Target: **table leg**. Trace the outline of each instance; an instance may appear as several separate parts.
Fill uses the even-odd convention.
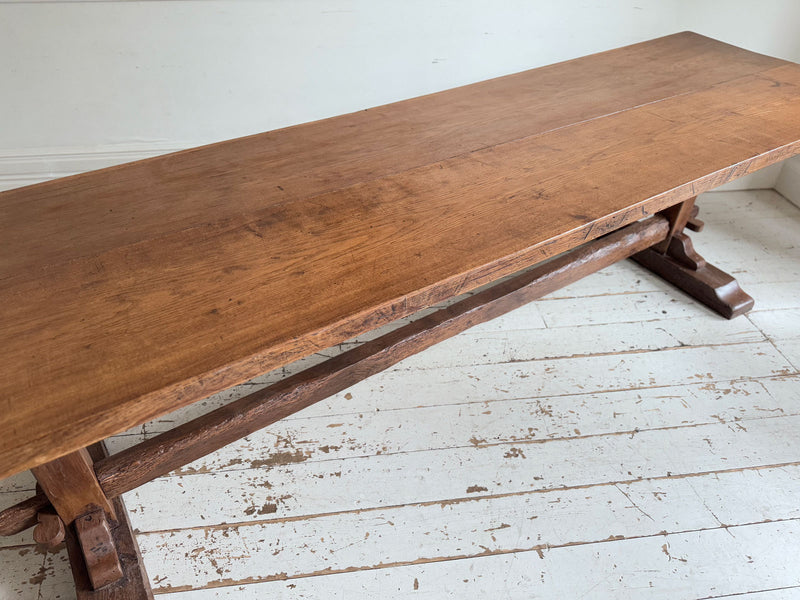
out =
[[[72,527],[67,530],[67,548],[78,600],[153,600],[153,596],[146,573],[143,566],[138,546],[130,526],[122,499],[118,497],[113,500],[118,517],[116,526],[110,530],[116,547],[122,569],[122,577],[116,582],[96,590],[92,587],[85,559],[75,532]]]
[[[663,278],[728,319],[744,314],[754,306],[754,300],[741,289],[737,281],[731,276],[705,261],[694,249],[691,239],[683,231],[685,227],[698,231],[702,228],[702,222],[696,220],[697,209],[694,205],[694,197],[685,202],[669,209],[663,213],[670,219],[670,234],[666,240],[633,256],[632,259]]]
[[[77,593],[79,600],[152,600],[152,595],[135,539],[130,527],[122,498],[108,499],[98,482],[92,464],[108,455],[101,443],[78,451],[31,470],[56,513],[49,507],[39,511],[39,524],[34,532],[35,539],[47,547],[51,547],[65,537]]]

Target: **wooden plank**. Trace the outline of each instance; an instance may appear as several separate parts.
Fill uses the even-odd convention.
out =
[[[788,598],[795,598],[800,587],[795,561],[783,551],[800,533],[800,523],[789,521],[656,536],[543,551],[544,560],[534,551],[468,559],[337,574],[335,578],[326,575],[245,586],[227,586],[166,595],[170,600],[223,598],[252,599],[281,594],[312,597],[402,599],[416,593],[430,597],[496,597],[498,586],[497,574],[501,573],[506,584],[502,584],[503,598],[524,600],[536,593],[549,597],[570,598],[590,597],[611,598],[641,597],[654,599],[739,597],[740,592],[774,587],[789,589]],[[782,598],[781,594],[764,599]]]
[[[726,224],[746,224],[742,219],[749,217],[757,220],[761,218],[778,218],[797,219],[800,209],[791,203],[773,189],[767,190],[716,191],[704,195],[699,198],[697,203],[704,218],[712,221],[713,226],[704,230],[704,234],[716,231]],[[772,240],[768,238],[761,240],[763,244],[770,244]]]
[[[46,557],[36,550],[35,546],[28,544],[27,545],[9,548],[0,548],[0,563],[3,567],[0,573],[0,597],[17,600],[38,600],[43,597],[39,594],[42,583],[51,572],[46,565]]]
[[[549,296],[548,299],[569,299],[578,297],[597,296],[612,296],[618,294],[651,292],[658,291],[669,291],[674,288],[659,278],[654,276],[647,270],[629,262],[625,262],[606,269],[592,277],[577,282]],[[636,277],[630,276],[633,274],[639,275]]]
[[[782,522],[795,530],[800,511],[793,499],[800,490],[800,466],[786,469],[729,473],[714,476],[636,482],[625,485],[612,485],[419,506],[405,506],[364,513],[340,513],[302,521],[262,522],[145,534],[140,537],[145,552],[158,550],[164,558],[152,574],[162,591],[224,586],[411,565],[422,565],[457,559],[528,553],[546,564],[560,548],[592,547],[596,553],[605,542],[651,538],[668,547],[664,553],[676,562],[701,556],[689,554],[664,533],[665,529],[705,534],[708,538],[729,529],[735,538],[738,528],[726,524]],[[773,503],[763,504],[759,483],[765,476],[778,487]],[[769,555],[748,552],[763,568]],[[683,505],[684,516],[676,523],[673,504]],[[577,578],[583,579],[592,562],[574,570]],[[319,531],[325,531],[325,548],[319,548]],[[797,578],[797,571],[784,574]],[[451,564],[448,570],[460,568]]]
[[[655,299],[647,317],[669,311],[669,318],[609,324],[597,324],[569,327],[569,335],[565,335],[565,329],[560,327],[537,330],[486,331],[485,333],[468,331],[458,340],[442,342],[424,353],[405,360],[398,368],[430,368],[565,358],[594,354],[662,350],[686,346],[701,346],[764,341],[763,334],[744,319],[728,323],[721,320],[709,320],[707,316],[676,318],[672,309],[687,305],[673,298],[661,308]],[[618,298],[604,297],[611,306],[607,314],[619,315],[614,309],[631,303],[629,294]],[[581,307],[582,303],[564,302],[565,306]],[[590,302],[588,306],[599,306],[601,302]],[[648,300],[653,295],[644,295]]]
[[[696,382],[713,387],[728,388],[731,380],[752,379],[795,373],[795,369],[771,344],[756,345],[661,348],[658,353],[636,352],[616,356],[614,352],[596,357],[582,355],[579,344],[586,341],[590,350],[604,347],[591,339],[603,332],[588,327],[577,329],[574,335],[575,345],[564,343],[560,349],[578,356],[547,357],[548,348],[528,349],[530,361],[511,358],[511,362],[478,361],[472,366],[467,359],[444,364],[448,370],[441,372],[423,366],[416,358],[349,388],[287,419],[319,417],[341,422],[340,417],[378,411],[393,411],[410,408],[502,400],[543,398],[612,392],[616,390],[641,391]],[[148,430],[154,432],[164,431],[198,416],[203,411],[187,410],[172,418],[148,424]],[[249,385],[220,396],[205,406],[205,410],[226,404],[225,400],[241,397],[250,391]],[[658,338],[658,329],[665,328],[670,334],[679,330],[656,320],[650,328],[632,328],[628,331]],[[672,361],[681,368],[691,368],[703,363],[705,374],[690,372],[688,381],[685,374],[663,369],[664,361]],[[434,347],[432,360],[436,362],[438,353]],[[131,442],[122,445],[131,445],[139,440],[138,435]]]
[[[457,404],[290,420],[284,420],[175,471],[173,475],[204,474],[246,469],[260,465],[275,467],[300,462],[323,462],[384,454],[406,453],[449,448],[469,448],[475,445],[511,444],[556,439],[571,439],[613,434],[632,434],[653,429],[687,427],[720,422],[745,424],[749,420],[779,416],[800,415],[800,393],[770,393],[765,390],[765,380],[736,382],[721,382],[550,398],[486,403]]]
[[[504,332],[497,327],[497,322],[513,323],[503,317],[490,321],[491,329],[477,326],[406,359],[388,370],[436,369],[483,364],[496,364],[535,360],[562,359],[593,354],[618,353],[629,351],[665,350],[686,346],[700,346],[765,341],[764,335],[745,319],[728,322],[697,317],[685,318],[674,317],[684,311],[671,309],[688,306],[667,297],[663,303],[648,294],[647,299],[652,302],[652,312],[663,316],[662,311],[669,310],[668,318],[648,322],[596,324],[571,328],[568,336],[562,328],[534,329],[510,329]],[[225,403],[227,399],[242,396],[254,386],[246,386],[228,394],[189,407],[147,424],[147,431],[150,435],[168,430]],[[360,407],[351,399],[344,403],[341,393],[336,401],[328,403],[327,412],[318,413],[327,417],[358,412]],[[639,306],[642,300],[630,302],[626,297],[605,297],[611,306],[607,314],[613,318],[622,313],[615,309],[631,305]],[[531,307],[537,304],[529,304],[508,314],[513,318],[525,323]],[[580,310],[583,304],[571,300],[562,304],[562,308]],[[141,440],[141,435],[131,435],[130,445]],[[603,303],[590,302],[586,306],[596,306]],[[310,415],[305,410],[299,417]]]
[[[557,292],[536,302],[519,308],[510,314],[472,328],[466,335],[474,335],[507,333],[514,337],[516,331],[531,331],[530,335],[555,336],[558,328],[577,328],[584,327],[600,329],[605,328],[611,334],[614,328],[605,326],[612,324],[625,328],[627,323],[637,327],[649,327],[648,322],[666,322],[670,320],[684,319],[690,322],[707,315],[708,311],[699,304],[681,301],[683,295],[674,288],[670,289],[657,289],[641,291],[631,290],[626,293],[605,293],[571,296],[567,297]],[[636,271],[631,263],[616,266],[606,283],[610,286],[603,288],[603,281],[594,283],[591,290],[584,287],[579,289],[588,291],[614,290],[618,280],[622,283],[636,279],[646,279],[645,286],[654,278],[650,273]],[[735,322],[727,325],[735,331],[742,325]],[[576,342],[574,351],[566,354],[580,354]],[[563,340],[559,345],[565,348],[569,340]],[[542,346],[550,341],[546,336]],[[679,327],[676,322],[669,327]]]
[[[795,368],[800,369],[800,339],[794,339],[790,340],[780,340],[773,343],[780,352]]]
[[[301,451],[295,454],[295,462],[275,465],[254,458],[256,468],[247,468],[216,473],[159,478],[128,495],[133,526],[145,532],[267,519],[294,519],[335,512],[366,510],[406,504],[441,504],[464,498],[633,481],[637,479],[707,473],[772,465],[795,464],[798,459],[797,443],[773,444],[772,439],[790,440],[800,421],[799,416],[746,420],[742,425],[723,423],[638,431],[622,431],[616,434],[471,446],[305,462]],[[168,497],[178,486],[180,502],[152,505],[147,498]]]
[[[77,595],[67,551],[63,550],[56,553],[48,553],[44,558],[43,568],[46,574],[43,579],[40,586],[39,595],[36,600],[53,598],[59,600],[77,600]]]
[[[750,284],[748,289],[760,300],[759,305],[756,312],[763,310],[777,310],[798,308],[798,300],[800,297],[800,280],[783,281],[783,285],[776,286],[766,282]]]
[[[734,265],[737,270],[749,270],[758,271],[759,263],[774,261],[779,264],[786,259],[797,261],[800,251],[793,243],[797,237],[797,226],[800,222],[800,210],[792,217],[782,217],[764,218],[755,214],[748,219],[744,218],[735,223],[727,223],[704,230],[701,234],[693,236],[698,242],[702,241],[715,246],[713,262],[730,266]],[[738,241],[738,246],[734,245],[733,241]],[[781,280],[788,281],[788,277]]]
[[[329,413],[333,415],[351,412],[345,393],[359,399],[357,411],[389,410],[408,407],[528,398],[540,398],[667,386],[698,382],[726,381],[794,374],[795,370],[770,343],[761,343],[668,349],[658,352],[633,353],[621,355],[580,356],[572,358],[518,362],[499,365],[477,365],[454,367],[443,373],[433,370],[389,371],[360,383],[308,410],[308,415]]]
[[[334,118],[185,151],[180,153],[4,193],[0,208],[19,225],[0,238],[0,271],[18,274],[26,269],[102,253],[115,247],[137,243],[197,225],[197,215],[214,222],[260,211],[264,206],[317,195],[526,136],[537,134],[667,98],[709,88],[713,85],[789,63],[731,46],[688,31],[655,40]],[[79,204],[93,219],[68,223],[58,218],[41,223],[41,211],[62,212],[79,209]],[[211,174],[198,185],[197,172]],[[18,251],[21,244],[30,250],[23,254]]]
[[[794,340],[800,338],[800,308],[789,308],[784,310],[760,311],[755,313],[748,318],[761,332],[771,340]]]
[[[795,368],[800,369],[800,309],[789,308],[784,310],[761,311],[749,318],[772,342],[776,348]]]
[[[198,170],[177,168],[182,158],[152,159],[144,169],[182,173],[179,188],[149,187],[155,179],[144,178],[147,204],[133,202],[144,220],[145,238],[114,233],[88,254],[59,243],[59,256],[72,259],[57,264],[34,248],[52,236],[31,237],[31,252],[18,246],[13,256],[39,255],[37,268],[8,267],[0,298],[7,312],[1,338],[10,356],[19,358],[0,377],[1,397],[14,399],[13,410],[2,411],[4,428],[26,433],[26,440],[9,437],[0,441],[0,476],[28,467],[135,425],[376,326],[529,265],[735,177],[795,153],[800,147],[800,117],[795,109],[800,68],[787,64],[686,93],[542,133],[522,131],[477,150],[429,161],[352,185],[341,180],[334,190],[276,196],[276,202],[256,193],[248,196],[257,206],[235,205],[233,217],[225,208],[210,218],[160,230],[154,224],[164,221],[147,209],[166,205],[176,194],[192,198],[192,214],[205,214],[202,201],[185,184]],[[231,167],[231,157],[218,156],[203,168],[210,176],[232,172],[209,197],[213,203],[259,178]],[[56,203],[47,212],[58,224],[89,219],[105,232],[92,204]],[[97,176],[73,179],[77,196],[126,172],[121,166]],[[610,84],[607,93],[626,98],[626,89]],[[554,198],[569,200],[555,214],[550,208]],[[138,229],[136,223],[109,229]],[[4,207],[21,203],[16,195]]]
[[[734,598],[737,600],[796,600],[800,591],[800,585],[792,585],[784,587],[761,591],[746,592],[742,593],[727,594],[712,596],[707,596],[708,600],[728,598]]]
[[[683,296],[673,288],[667,291],[658,291],[609,296],[599,296],[575,298],[548,299],[538,304],[537,308],[548,328],[576,327],[595,324],[604,324],[644,323],[664,319],[695,319],[709,315],[707,309],[696,303],[681,301]]]

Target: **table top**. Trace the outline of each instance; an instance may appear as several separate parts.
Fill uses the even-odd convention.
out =
[[[0,478],[34,466],[139,424],[380,325],[564,251],[729,180],[800,152],[800,67],[687,32],[631,46],[367,110],[0,193],[0,345],[3,349],[0,386]]]

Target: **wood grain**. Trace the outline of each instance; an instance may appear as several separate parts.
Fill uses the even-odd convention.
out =
[[[104,494],[111,499],[183,466],[338,392],[472,326],[495,318],[548,293],[649,247],[666,237],[669,226],[667,220],[659,215],[627,226],[531,270],[493,286],[286,379],[181,425],[126,450],[98,460],[94,467]],[[0,532],[17,533],[31,521],[30,508],[33,503],[29,500],[0,513]]]
[[[346,388],[476,324],[492,319],[659,242],[668,234],[667,220],[657,216],[612,233],[517,277],[505,281],[289,378],[245,397],[99,462],[96,467],[98,478],[106,494],[115,497],[170,472]]]
[[[67,549],[77,600],[153,600],[153,596],[136,539],[129,521],[127,511],[122,498],[118,497],[111,500],[118,520],[110,530],[118,563],[110,561],[112,569],[100,569],[90,566],[91,561],[86,560],[85,540],[81,539],[77,533],[77,527],[67,529]],[[109,455],[103,443],[93,445],[89,450],[95,463]],[[113,577],[117,566],[121,569],[121,577]],[[104,585],[100,585],[103,577],[110,579]],[[91,547],[88,554],[92,554]],[[104,561],[101,555],[100,562]]]
[[[165,413],[382,324],[555,255],[744,174],[794,154],[800,149],[800,68],[688,34],[680,35],[371,111],[106,170],[0,194],[5,246],[0,281],[0,339],[9,358],[0,373],[0,427],[12,433],[0,440],[0,477],[31,467]]]
[[[31,527],[35,527],[38,522],[37,516],[40,511],[47,509],[51,504],[44,493],[39,493],[0,512],[0,536],[9,536],[22,531]]]
[[[101,488],[96,478],[91,457],[86,449],[80,449],[48,463],[35,467],[32,471],[43,491],[65,524],[70,524],[77,518],[96,509],[105,510],[111,518],[115,517],[113,507]]]
[[[39,512],[37,516],[38,523],[33,531],[33,538],[41,548],[48,550],[52,550],[61,544],[64,540],[66,533],[66,529],[63,520],[52,510]]]
[[[314,196],[527,136],[537,134],[670,97],[705,89],[710,86],[788,63],[686,32],[582,58],[325,120],[274,131],[6,192],[0,198],[0,223],[10,218],[19,226],[0,237],[0,271],[4,277],[25,275],[27,269],[51,265],[199,226],[198,213],[209,222],[242,222],[264,207]],[[87,220],[40,219],[43,211],[55,215],[83,215]],[[27,253],[17,252],[23,244]]]

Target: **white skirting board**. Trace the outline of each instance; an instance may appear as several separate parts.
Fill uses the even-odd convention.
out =
[[[0,191],[12,189],[48,180],[178,151],[192,145],[187,143],[172,142],[129,144],[92,149],[82,148],[71,148],[28,150],[23,153],[0,153]],[[770,166],[719,187],[716,191],[726,191],[774,188],[800,207],[800,157],[792,160]]]
[[[186,148],[190,144],[155,142],[149,142],[90,148],[61,148],[33,149],[20,152],[0,152],[0,191],[12,189],[62,177],[135,161],[177,151]]]

